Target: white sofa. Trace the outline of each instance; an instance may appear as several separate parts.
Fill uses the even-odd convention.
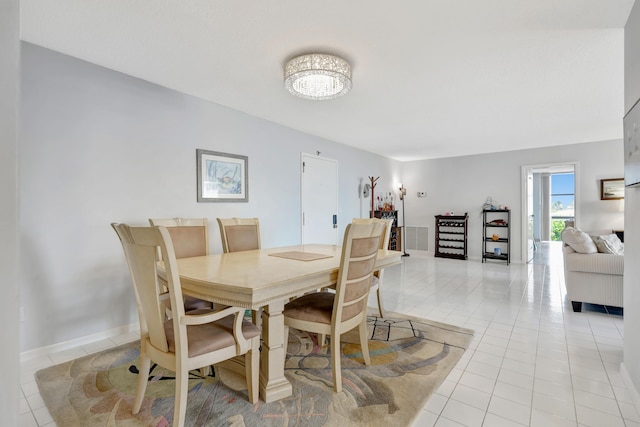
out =
[[[582,242],[578,246],[571,235],[566,236],[563,232],[563,239],[565,243],[563,248],[565,280],[568,298],[572,303],[574,312],[581,312],[582,302],[619,307],[623,307],[623,285],[624,255],[595,252]],[[575,248],[582,252],[577,252]]]
[[[564,256],[564,267],[567,295],[573,306],[574,312],[581,312],[581,302],[619,307],[623,307],[623,284],[624,256],[601,253],[582,254],[575,251],[566,244],[563,248]]]

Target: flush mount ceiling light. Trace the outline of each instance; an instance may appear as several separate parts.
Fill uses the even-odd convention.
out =
[[[351,73],[351,67],[347,61],[339,57],[328,54],[314,54],[299,55],[287,62],[284,72],[284,85],[289,92],[299,97],[314,100],[322,100],[335,98],[345,94],[352,88]]]

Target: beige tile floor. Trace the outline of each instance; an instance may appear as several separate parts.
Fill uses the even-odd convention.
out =
[[[386,270],[383,290],[386,309],[475,329],[473,344],[442,385],[427,403],[414,423],[414,427],[477,426],[640,426],[640,417],[624,385],[619,369],[623,351],[623,320],[621,315],[597,306],[586,307],[582,313],[573,313],[565,296],[561,254],[559,244],[544,244],[533,263],[528,265],[442,259],[415,252],[400,265]],[[33,375],[38,369],[136,339],[136,334],[129,334],[21,363],[20,427],[55,426],[40,397]]]

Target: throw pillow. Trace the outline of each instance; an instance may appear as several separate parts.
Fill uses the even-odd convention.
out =
[[[586,233],[576,228],[572,227],[566,227],[563,231],[561,235],[563,242],[571,247],[575,251],[579,253],[597,253],[598,251],[596,245],[590,236]]]
[[[610,235],[592,236],[592,238],[598,250],[598,252],[617,255],[624,255],[624,245],[621,241],[616,234],[608,234]]]

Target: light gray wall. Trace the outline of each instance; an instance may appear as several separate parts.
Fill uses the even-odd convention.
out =
[[[624,51],[625,55],[624,62],[625,66],[624,75],[625,101],[624,112],[627,113],[640,98],[640,41],[640,6],[636,0],[628,19],[624,31]]]
[[[300,155],[304,152],[336,159],[339,163],[339,223],[341,236],[346,224],[366,210],[368,200],[359,199],[358,187],[370,175],[380,176],[379,191],[388,191],[399,178],[399,162],[292,130],[206,101],[182,94],[36,46],[22,43],[22,94],[20,155],[24,160],[20,172],[22,302],[26,320],[21,326],[22,352],[101,332],[137,321],[132,290],[119,241],[109,225],[113,221],[146,224],[148,217],[209,217],[211,249],[213,253],[222,251],[215,217],[258,216],[261,221],[262,244],[266,247],[300,243]],[[196,203],[196,152],[198,148],[249,156],[249,203]]]
[[[18,392],[20,384],[18,357],[19,335],[18,319],[19,293],[17,260],[18,256],[18,151],[17,137],[18,121],[19,43],[18,16],[19,4],[18,0],[0,1],[0,181],[0,198],[2,198],[0,213],[0,262],[2,298],[0,298],[0,341],[2,345],[0,350],[0,410],[3,425],[12,426],[18,425]]]
[[[640,245],[640,222],[637,217],[640,210],[640,187],[627,188],[625,192],[625,260],[624,283],[624,302],[625,306],[624,317],[624,355],[623,368],[627,372],[633,388],[632,393],[636,406],[640,412],[640,348],[640,313],[638,309],[640,305]],[[625,27],[625,114],[640,98],[640,2],[636,1]]]
[[[579,162],[578,192],[579,226],[585,230],[622,229],[624,220],[618,201],[600,201],[599,179],[623,177],[622,140],[617,140],[497,153],[409,162],[403,165],[403,183],[409,189],[406,204],[407,225],[434,227],[434,216],[449,211],[459,214],[469,213],[469,257],[479,259],[481,255],[481,236],[482,232],[481,209],[488,196],[492,197],[497,204],[506,205],[512,210],[511,249],[511,261],[517,262],[522,260],[522,250],[521,167],[525,165],[538,165],[550,163]],[[427,198],[416,198],[417,191],[427,191]],[[433,232],[428,246],[433,250]]]
[[[3,425],[12,426],[18,425],[18,402],[19,380],[18,343],[19,293],[17,261],[18,253],[18,226],[17,123],[18,119],[17,108],[19,80],[18,68],[19,58],[18,0],[0,1],[0,189],[1,206],[0,211],[0,287],[2,294],[0,305],[0,343],[0,410]]]

